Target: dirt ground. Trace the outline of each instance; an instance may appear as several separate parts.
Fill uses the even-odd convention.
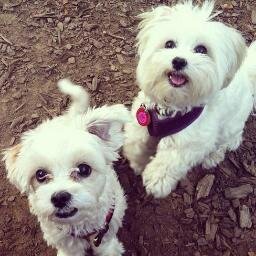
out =
[[[69,77],[74,81],[87,87],[91,93],[93,105],[101,105],[105,103],[125,103],[128,107],[138,90],[135,81],[136,55],[134,45],[137,23],[136,15],[146,9],[163,3],[169,4],[175,1],[146,1],[90,0],[84,1],[80,0],[39,0],[35,1],[23,0],[8,1],[0,0],[0,148],[2,149],[17,142],[21,132],[33,127],[46,118],[59,114],[66,104],[66,99],[62,98],[56,88],[56,81],[63,77]],[[180,183],[175,191],[165,199],[156,200],[146,196],[139,177],[135,177],[124,159],[116,164],[116,169],[127,194],[129,205],[124,221],[124,226],[118,235],[125,245],[127,256],[145,255],[162,256],[227,256],[231,255],[242,256],[256,256],[256,177],[250,174],[256,174],[255,157],[256,153],[256,119],[251,117],[247,124],[243,144],[237,152],[228,154],[224,162],[214,169],[207,171],[197,167]],[[36,219],[29,213],[26,198],[7,182],[4,168],[1,162],[0,167],[0,256],[31,256],[35,255],[46,256],[57,255],[54,250],[46,246]],[[218,1],[218,9],[224,11],[218,18],[241,30],[249,43],[255,38],[256,16],[252,11],[255,7],[253,1],[226,1]]]

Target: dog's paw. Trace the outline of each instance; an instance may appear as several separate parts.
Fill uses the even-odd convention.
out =
[[[101,245],[101,246],[94,249],[94,253],[98,256],[121,256],[123,255],[125,251],[122,243],[115,237],[109,241]]]
[[[223,161],[225,157],[225,151],[222,149],[219,150],[215,152],[210,153],[208,157],[205,158],[202,164],[202,167],[206,169],[208,169],[216,167],[219,163]]]
[[[161,198],[165,197],[169,194],[170,194],[173,189],[175,189],[176,185],[177,185],[177,181],[171,178],[172,177],[166,174],[164,176],[161,170],[156,169],[150,172],[147,168],[143,173],[142,175],[143,179],[143,183],[148,194],[152,194],[155,198]]]

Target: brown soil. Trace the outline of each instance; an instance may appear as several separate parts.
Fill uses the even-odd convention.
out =
[[[62,98],[56,88],[56,81],[62,77],[69,77],[74,81],[89,88],[92,95],[93,104],[98,105],[105,103],[124,103],[128,106],[138,90],[135,84],[134,73],[136,62],[134,44],[137,22],[136,15],[149,7],[173,1],[136,0],[132,1],[110,0],[106,1],[58,0],[35,1],[23,0],[8,1],[0,0],[0,149],[15,144],[22,132],[36,125],[46,118],[59,114],[66,104],[66,100]],[[197,256],[207,255],[226,256],[230,255],[243,256],[256,256],[256,197],[256,178],[250,175],[256,173],[255,164],[256,120],[250,117],[244,136],[244,142],[237,152],[228,154],[225,160],[218,168],[208,171],[196,168],[180,183],[175,191],[165,199],[156,200],[146,196],[139,177],[135,177],[124,160],[117,163],[116,168],[127,195],[129,206],[124,221],[124,226],[119,235],[125,246],[127,255],[147,255],[156,256],[160,255]],[[3,164],[0,169],[0,255],[38,255],[51,256],[57,253],[45,245],[37,220],[29,213],[26,198],[7,182]],[[220,15],[220,19],[240,29],[249,42],[255,37],[255,27],[250,20],[254,1],[218,1],[219,6],[224,12]]]

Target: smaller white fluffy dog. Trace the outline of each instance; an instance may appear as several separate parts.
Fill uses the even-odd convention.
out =
[[[44,237],[48,244],[56,248],[59,256],[84,256],[90,246],[93,250],[95,255],[106,256],[120,256],[124,251],[122,244],[117,240],[116,233],[121,226],[127,202],[111,163],[119,158],[118,151],[123,144],[123,124],[129,120],[129,113],[123,105],[105,106],[91,110],[88,105],[89,98],[85,90],[81,87],[73,84],[68,80],[61,80],[58,85],[60,90],[71,97],[72,103],[66,114],[44,122],[36,128],[23,134],[19,144],[7,150],[4,156],[9,180],[22,192],[27,193],[31,212],[38,217]]]
[[[253,96],[256,86],[256,49],[255,44],[251,46],[248,52],[243,38],[238,31],[212,19],[218,14],[213,12],[214,3],[206,0],[201,7],[193,5],[192,1],[185,1],[172,7],[162,6],[141,15],[140,31],[137,38],[139,59],[137,70],[137,80],[141,90],[133,102],[132,111],[134,118],[133,122],[127,124],[125,128],[126,134],[124,153],[129,160],[131,166],[137,174],[142,174],[143,182],[148,193],[158,197],[163,197],[169,194],[175,187],[177,183],[194,165],[201,164],[207,168],[213,167],[223,160],[227,150],[236,150],[240,144],[245,123],[253,108]]]

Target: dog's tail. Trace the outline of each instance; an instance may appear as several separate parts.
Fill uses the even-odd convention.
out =
[[[85,112],[88,109],[89,105],[89,95],[86,90],[82,87],[78,85],[73,84],[70,80],[66,79],[63,79],[58,82],[58,87],[61,92],[71,97],[71,104],[68,110],[68,114],[72,115],[81,114]]]

